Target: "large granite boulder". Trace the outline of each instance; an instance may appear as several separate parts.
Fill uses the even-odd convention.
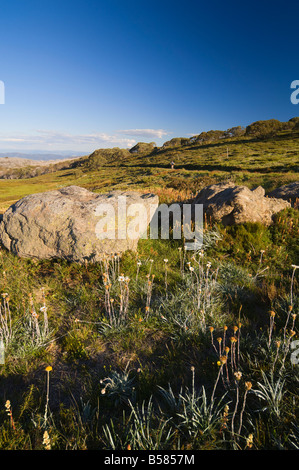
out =
[[[152,194],[142,194],[135,192],[128,192],[116,191],[104,194],[94,193],[78,186],[70,186],[61,189],[27,196],[11,206],[3,215],[0,225],[0,243],[10,251],[21,257],[41,259],[61,258],[76,262],[93,261],[100,261],[106,254],[121,253],[127,250],[136,250],[139,238],[146,230],[154,210],[158,205],[158,197]],[[140,211],[147,217],[139,217],[138,212],[133,211],[141,205]],[[134,234],[134,217],[137,221]],[[113,226],[113,213],[115,217]]]
[[[282,186],[272,191],[268,194],[269,197],[280,198],[289,201],[293,204],[297,206],[298,206],[299,196],[299,181],[297,181]]]
[[[204,213],[213,220],[221,222],[225,225],[230,225],[239,224],[247,222],[258,222],[267,225],[272,224],[272,216],[276,213],[292,205],[289,202],[282,199],[278,199],[265,197],[265,190],[260,186],[252,190],[245,186],[238,186],[231,182],[211,185],[202,189],[193,201],[193,204],[202,204]]]

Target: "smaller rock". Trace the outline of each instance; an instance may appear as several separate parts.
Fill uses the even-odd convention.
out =
[[[268,225],[272,224],[272,218],[274,214],[292,205],[289,202],[281,199],[271,198],[265,197],[265,190],[260,186],[252,190],[245,186],[238,186],[231,182],[225,182],[208,186],[202,189],[193,202],[193,204],[202,204],[204,213],[213,220],[218,221],[226,225],[233,225],[248,222],[256,222]]]
[[[282,186],[272,191],[268,194],[269,197],[274,198],[283,199],[289,201],[293,204],[299,205],[298,203],[299,199],[299,181],[297,181]]]

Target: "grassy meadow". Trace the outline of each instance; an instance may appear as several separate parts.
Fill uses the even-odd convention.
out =
[[[11,450],[106,450],[278,450],[299,449],[298,406],[298,367],[293,346],[298,337],[298,310],[299,220],[298,209],[290,208],[276,215],[270,227],[249,223],[239,226],[226,227],[206,221],[203,248],[197,252],[185,251],[184,240],[139,240],[138,251],[108,257],[100,263],[80,265],[59,260],[38,261],[18,258],[2,248],[0,252],[0,333],[5,346],[5,361],[0,367],[0,449]],[[24,196],[73,184],[98,192],[119,189],[150,191],[160,195],[160,202],[186,201],[206,185],[226,180],[252,187],[262,185],[267,192],[283,184],[298,180],[299,132],[282,132],[269,138],[255,139],[244,135],[210,143],[169,147],[135,155],[125,151],[123,158],[105,159],[100,151],[63,169],[53,167],[50,172],[31,177],[23,177],[0,180],[0,213]],[[176,168],[169,168],[173,159]]]

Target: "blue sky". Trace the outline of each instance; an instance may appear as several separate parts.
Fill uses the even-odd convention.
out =
[[[5,84],[5,104],[0,104],[0,150],[64,150],[88,152],[104,147],[131,147],[138,141],[155,142],[159,145],[173,137],[188,136],[212,129],[225,129],[237,125],[245,126],[256,120],[274,118],[284,121],[299,115],[299,106],[290,103],[291,81],[299,79],[298,60],[298,1],[238,1],[114,0],[83,1],[73,0],[11,0],[0,5],[0,80]]]

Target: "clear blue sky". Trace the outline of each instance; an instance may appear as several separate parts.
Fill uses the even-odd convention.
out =
[[[0,104],[0,149],[74,150],[88,152],[101,147],[131,147],[137,141],[155,142],[159,145],[173,137],[186,136],[213,129],[225,129],[237,125],[245,126],[256,120],[274,118],[284,121],[299,115],[299,105],[293,105],[290,100],[290,82],[299,78],[298,55],[299,1],[241,1],[111,0],[84,1],[72,0],[11,0],[0,4],[0,79],[5,85],[5,104]]]

